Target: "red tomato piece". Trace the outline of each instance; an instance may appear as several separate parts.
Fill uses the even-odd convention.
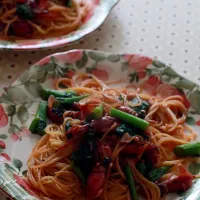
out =
[[[105,169],[102,167],[96,167],[89,176],[87,181],[86,192],[86,196],[87,200],[92,200],[96,198],[100,195],[105,182],[106,176]]]
[[[11,24],[11,30],[13,34],[14,32],[14,35],[24,37],[30,37],[33,33],[34,31],[32,26],[26,21],[21,20],[19,21],[15,21],[15,22]]]
[[[38,8],[41,10],[45,10],[47,8],[48,4],[48,0],[39,0],[38,3]]]

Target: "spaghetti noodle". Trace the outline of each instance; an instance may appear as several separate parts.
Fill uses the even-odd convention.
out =
[[[88,10],[88,5],[87,1],[79,0],[2,0],[0,6],[0,39],[3,39],[7,40],[12,38],[17,39],[22,39],[29,38],[33,39],[40,38],[44,38],[52,36],[57,36],[69,33],[77,29],[81,25],[83,20],[85,17]]]
[[[115,200],[126,200],[137,199],[133,195],[133,185],[130,185],[129,178],[125,170],[125,166],[129,166],[135,185],[136,192],[148,200],[159,200],[170,192],[186,191],[191,186],[193,178],[198,178],[200,174],[194,175],[190,174],[187,170],[189,164],[198,160],[198,157],[179,157],[174,153],[173,149],[180,145],[190,143],[196,139],[196,133],[190,128],[185,123],[187,112],[181,96],[173,96],[165,98],[152,96],[145,93],[142,88],[134,88],[129,85],[122,88],[113,88],[107,84],[107,85],[91,74],[76,74],[71,79],[63,78],[57,80],[56,89],[64,93],[73,92],[67,95],[72,95],[65,98],[61,97],[61,92],[56,98],[56,93],[54,90],[54,97],[49,95],[48,102],[48,116],[54,123],[60,115],[63,118],[62,123],[50,124],[45,129],[45,134],[36,145],[32,151],[28,160],[28,171],[26,180],[35,190],[36,195],[41,199],[47,200],[68,199],[75,200],[80,199]],[[126,123],[125,117],[128,115],[123,115],[123,118],[113,117],[111,113],[111,109],[116,109],[121,112],[135,117],[144,124],[148,123],[148,127],[144,130],[139,129]],[[79,101],[71,102],[76,99],[79,98]],[[81,99],[82,95],[86,95]],[[154,170],[157,170],[155,175]],[[65,85],[66,89],[62,87]]]

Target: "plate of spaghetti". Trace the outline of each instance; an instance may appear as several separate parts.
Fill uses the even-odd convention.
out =
[[[27,50],[33,50],[63,46],[80,39],[97,29],[104,21],[118,0],[110,0],[109,2],[105,0],[2,0],[0,6],[0,49]]]
[[[171,199],[169,200],[188,199],[198,200],[200,196],[200,174],[200,136],[200,87],[196,84],[177,74],[173,69],[158,61],[147,57],[134,54],[112,54],[98,51],[86,50],[75,50],[67,52],[55,54],[43,59],[30,68],[13,83],[0,97],[0,162],[1,190],[13,199],[64,200],[134,200],[139,199],[154,200]]]

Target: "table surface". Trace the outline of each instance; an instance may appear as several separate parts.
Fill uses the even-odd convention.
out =
[[[179,73],[185,77],[199,84],[200,84],[200,16],[199,12],[200,4],[200,0],[121,0],[117,6],[112,11],[103,25],[91,35],[68,47],[38,52],[0,52],[0,90],[12,83],[13,81],[29,67],[37,61],[46,56],[53,53],[66,51],[70,49],[96,49],[110,52],[123,53],[140,53],[160,60],[171,66],[173,68]],[[4,199],[3,194],[0,193],[0,200]]]

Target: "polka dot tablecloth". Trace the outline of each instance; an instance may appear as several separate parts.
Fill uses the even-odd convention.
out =
[[[50,54],[79,48],[88,49],[96,49],[110,52],[123,53],[140,53],[160,60],[171,66],[179,73],[189,79],[199,84],[200,84],[200,11],[199,13],[200,4],[200,0],[121,0],[117,6],[112,11],[103,25],[91,35],[74,44],[64,48],[60,48],[56,50],[50,50],[39,52],[4,52],[0,51],[0,86],[1,90],[10,84],[31,65],[42,58]],[[3,194],[0,193],[0,200],[4,199]]]

